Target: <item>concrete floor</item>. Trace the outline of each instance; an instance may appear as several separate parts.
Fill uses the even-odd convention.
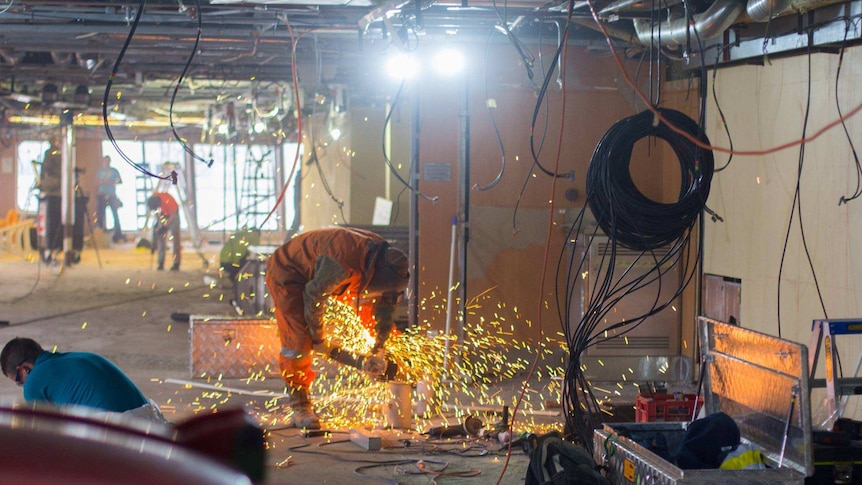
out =
[[[209,287],[203,279],[216,273],[218,246],[204,254],[211,263],[205,270],[201,258],[187,248],[181,272],[155,271],[149,251],[136,250],[131,242],[110,248],[84,250],[80,264],[61,270],[35,261],[35,255],[0,253],[0,320],[10,324],[0,328],[0,341],[4,343],[15,336],[34,338],[47,349],[55,346],[62,351],[90,351],[102,354],[122,368],[150,399],[156,400],[169,420],[175,423],[215,408],[242,406],[268,431],[266,483],[316,484],[323,483],[431,483],[436,474],[421,473],[417,465],[422,459],[429,469],[448,465],[445,472],[455,476],[437,475],[437,483],[487,483],[522,484],[529,460],[519,448],[512,452],[508,460],[498,441],[485,439],[430,443],[420,432],[436,423],[461,421],[455,414],[432,416],[430,420],[414,421],[415,430],[387,431],[383,437],[396,438],[392,448],[370,453],[348,441],[347,429],[333,429],[330,437],[304,438],[299,430],[282,428],[278,409],[269,399],[251,394],[263,392],[282,393],[280,379],[252,380],[236,379],[213,383],[191,377],[188,323],[170,319],[175,312],[205,315],[233,315],[228,291]],[[557,426],[562,420],[554,411],[529,416],[530,426]],[[21,401],[20,389],[7,379],[0,379],[0,399]],[[500,392],[513,396],[520,391],[520,381],[500,386]],[[222,390],[207,389],[206,385],[215,385]]]

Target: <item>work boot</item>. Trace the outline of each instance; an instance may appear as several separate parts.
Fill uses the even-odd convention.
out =
[[[180,267],[178,263],[174,263],[170,269],[172,271],[179,271]]]
[[[308,397],[308,393],[306,389],[294,389],[290,390],[290,397],[286,403],[292,408],[293,415],[287,426],[291,427],[316,430],[321,428],[319,416],[315,413]]]

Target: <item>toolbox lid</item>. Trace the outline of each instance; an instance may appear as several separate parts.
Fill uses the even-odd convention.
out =
[[[698,320],[701,354],[705,414],[724,412],[733,418],[738,426],[743,440],[759,447],[763,456],[774,466],[789,467],[809,477],[814,471],[811,431],[811,417],[808,375],[808,348],[804,345],[700,316]]]

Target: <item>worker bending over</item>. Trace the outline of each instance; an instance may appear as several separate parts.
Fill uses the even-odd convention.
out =
[[[170,424],[163,416],[158,407],[152,400],[148,400],[127,375],[114,364],[100,355],[87,352],[47,352],[34,340],[27,338],[15,338],[7,343],[0,354],[0,368],[7,377],[23,388],[24,399],[28,402],[45,402],[58,406],[82,406],[101,411],[120,414],[124,418],[143,419],[162,424]]]
[[[153,246],[152,251],[157,251],[158,270],[163,270],[166,256],[168,241],[172,239],[173,249],[173,264],[170,271],[179,271],[181,261],[181,241],[179,211],[179,206],[174,198],[167,193],[155,192],[148,200],[148,208],[155,213],[155,223],[153,227]]]
[[[322,319],[328,297],[349,297],[353,299],[374,299],[375,339],[372,355],[361,360],[363,370],[373,375],[381,375],[387,368],[382,356],[382,351],[394,325],[393,316],[396,305],[401,301],[409,279],[408,263],[406,255],[375,233],[359,229],[338,227],[310,231],[292,238],[275,251],[267,261],[266,284],[273,301],[282,350],[279,359],[282,377],[290,394],[289,404],[294,412],[291,426],[319,430],[320,422],[309,401],[308,390],[315,377],[312,367],[312,349],[316,348],[337,362],[348,363],[338,357],[344,354],[326,331],[325,323]]]

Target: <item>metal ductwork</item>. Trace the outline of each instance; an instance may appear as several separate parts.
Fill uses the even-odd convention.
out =
[[[746,9],[748,15],[754,22],[764,22],[781,14],[787,10],[791,6],[792,0],[749,0]]]
[[[692,26],[683,18],[665,21],[651,27],[651,21],[647,19],[634,19],[634,26],[638,38],[641,43],[648,46],[652,44],[673,47],[685,44],[691,32],[691,39],[695,39],[694,29],[701,41],[718,36],[735,22],[745,7],[737,0],[717,0],[703,13],[692,15]]]

